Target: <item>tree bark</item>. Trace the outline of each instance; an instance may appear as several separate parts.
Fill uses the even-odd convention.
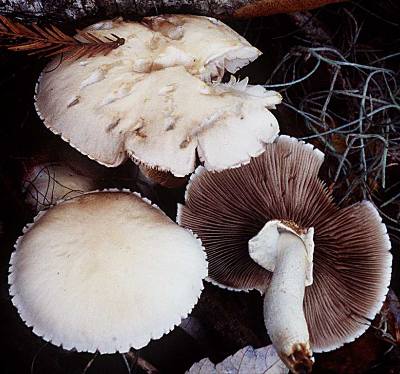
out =
[[[286,13],[314,8],[331,3],[336,3],[346,0],[0,0],[0,14],[13,17],[19,17],[23,20],[36,20],[41,19],[53,22],[68,22],[86,19],[96,19],[120,16],[129,17],[139,17],[167,13],[186,13],[204,15],[220,18],[245,18],[269,15],[279,13]]]

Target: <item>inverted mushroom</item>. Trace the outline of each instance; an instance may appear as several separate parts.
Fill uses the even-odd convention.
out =
[[[202,280],[207,275],[207,264],[201,244],[189,231],[179,227],[156,207],[132,193],[111,191],[89,193],[60,203],[37,216],[33,224],[28,227],[16,243],[16,249],[11,258],[9,281],[12,300],[25,323],[32,328],[34,333],[63,348],[102,353],[126,352],[132,347],[138,349],[146,345],[152,339],[157,339],[177,325],[193,308],[203,287]]]
[[[334,202],[330,193],[317,175],[323,161],[323,154],[312,146],[281,135],[275,143],[267,145],[266,152],[246,165],[239,168],[216,173],[209,172],[200,167],[192,177],[186,192],[186,205],[179,207],[178,222],[183,226],[191,229],[200,237],[206,249],[209,263],[209,280],[217,285],[231,289],[244,290],[256,289],[265,294],[264,309],[264,318],[269,335],[281,358],[294,373],[310,371],[313,363],[312,353],[333,350],[363,334],[382,305],[390,282],[392,257],[390,251],[390,243],[385,226],[373,205],[366,201],[341,209]]]
[[[178,177],[184,177],[195,169],[197,155],[207,168],[213,170],[221,170],[248,162],[251,156],[257,156],[264,151],[264,144],[274,140],[279,130],[277,121],[267,108],[273,108],[281,102],[281,96],[273,91],[266,91],[262,86],[247,86],[247,80],[239,82],[233,80],[228,84],[218,83],[225,70],[233,72],[258,56],[260,52],[227,26],[211,18],[191,16],[149,17],[142,22],[105,21],[85,29],[100,38],[114,33],[125,39],[125,43],[105,56],[95,56],[82,61],[54,61],[43,71],[37,87],[36,108],[46,126],[84,154],[107,166],[118,166],[129,157],[141,165],[170,173]]]

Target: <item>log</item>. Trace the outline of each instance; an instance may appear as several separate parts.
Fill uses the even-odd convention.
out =
[[[340,2],[346,0],[73,0],[0,0],[0,14],[12,17],[18,17],[24,21],[37,20],[43,20],[60,23],[91,19],[110,18],[120,16],[130,18],[169,13],[186,13],[210,16],[221,18],[246,18],[270,15],[280,13],[287,13],[320,7],[327,4]]]

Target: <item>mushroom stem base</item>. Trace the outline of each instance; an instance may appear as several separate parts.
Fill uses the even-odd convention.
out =
[[[270,285],[265,295],[264,304],[264,314],[265,324],[272,342],[281,358],[293,373],[306,373],[311,372],[313,362],[312,353],[309,342],[309,336],[308,329],[303,310],[303,303],[305,287],[307,263],[307,257],[305,245],[301,239],[292,233],[284,232],[279,235],[277,246],[277,254],[275,267]]]

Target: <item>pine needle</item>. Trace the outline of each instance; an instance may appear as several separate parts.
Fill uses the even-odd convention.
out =
[[[103,40],[92,34],[87,32],[78,32],[77,36],[69,36],[53,25],[42,27],[34,23],[28,27],[18,22],[9,19],[0,15],[0,37],[5,44],[0,44],[0,46],[7,48],[9,50],[17,52],[26,52],[30,55],[40,55],[46,57],[50,57],[61,53],[66,54],[65,60],[76,60],[82,57],[90,57],[101,54],[106,55],[115,49],[124,44],[125,40],[114,34],[110,37],[106,37]]]

